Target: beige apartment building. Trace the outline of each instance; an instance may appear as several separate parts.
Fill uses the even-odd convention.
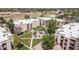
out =
[[[64,25],[56,31],[56,36],[55,34],[56,38],[55,36],[56,39],[56,43],[61,46],[62,49],[67,50],[79,50],[79,23],[69,23],[71,24],[66,24]]]

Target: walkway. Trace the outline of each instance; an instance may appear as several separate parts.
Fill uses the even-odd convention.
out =
[[[30,47],[22,42],[20,43],[23,44],[25,47],[30,49]]]
[[[32,50],[32,46],[34,37],[33,36],[34,30],[32,30],[32,35],[30,45],[30,50]]]
[[[61,46],[57,45],[52,49],[55,50],[62,50]]]
[[[43,42],[41,42],[38,44],[34,47],[33,46],[33,50],[43,50],[42,46],[41,48],[41,43]]]

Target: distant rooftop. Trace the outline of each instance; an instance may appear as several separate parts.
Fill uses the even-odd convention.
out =
[[[45,20],[51,20],[51,18],[49,17],[38,17],[38,19]]]
[[[63,19],[55,18],[53,18],[53,20],[60,21],[65,21]]]
[[[31,24],[35,21],[38,21],[38,19],[24,19],[22,20],[23,19],[14,21],[15,26],[16,25],[25,24]]]

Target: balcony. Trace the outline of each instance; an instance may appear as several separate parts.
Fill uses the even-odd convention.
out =
[[[64,43],[65,47],[67,44],[68,43]]]
[[[6,47],[4,48],[3,49],[3,50],[7,50],[7,47]]]
[[[69,50],[74,50],[74,48],[73,47],[69,47]]]
[[[64,47],[64,50],[66,50],[66,47]]]
[[[74,44],[70,43],[70,47],[74,48]]]
[[[5,42],[4,44],[3,42],[2,47],[5,48],[7,47]]]
[[[75,44],[75,40],[71,39],[70,38],[70,43]]]
[[[60,43],[61,49],[63,47],[63,43]]]

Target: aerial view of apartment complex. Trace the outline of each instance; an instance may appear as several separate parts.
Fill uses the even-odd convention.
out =
[[[0,50],[79,50],[79,9],[69,8],[70,9],[64,8],[1,8],[0,11]]]

